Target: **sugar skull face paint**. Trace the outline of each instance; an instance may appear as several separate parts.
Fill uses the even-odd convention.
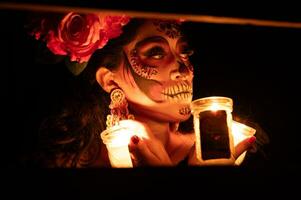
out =
[[[179,111],[180,114],[183,115],[189,115],[191,111],[190,107],[188,106],[181,108]]]
[[[158,72],[156,68],[156,67],[145,64],[141,61],[137,53],[137,51],[138,50],[134,49],[130,52],[130,60],[132,67],[136,74],[147,79],[150,79],[152,75],[156,75]]]
[[[181,35],[180,28],[180,24],[178,22],[169,20],[170,21],[164,20],[154,20],[153,23],[156,27],[156,29],[160,32],[164,33],[165,34],[170,38],[174,39],[175,38],[179,38]]]
[[[193,53],[189,47],[185,39],[180,33],[171,37],[164,31],[160,31],[153,21],[147,21],[138,31],[137,35],[134,40],[124,47],[125,57],[124,63],[118,70],[119,85],[124,91],[129,102],[129,106],[133,108],[137,112],[146,114],[161,120],[172,121],[181,121],[187,119],[190,115],[189,105],[192,99],[192,90],[193,68],[189,60],[189,56]]]

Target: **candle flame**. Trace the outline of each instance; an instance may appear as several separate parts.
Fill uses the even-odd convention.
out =
[[[219,110],[221,106],[217,103],[214,102],[214,104],[213,102],[211,106],[210,104],[210,110],[215,112],[215,111]]]

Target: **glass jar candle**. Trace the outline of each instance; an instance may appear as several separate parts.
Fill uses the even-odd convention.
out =
[[[132,168],[133,166],[130,154],[128,147],[130,140],[133,135],[136,135],[141,138],[149,138],[147,131],[142,123],[134,120],[121,120],[113,126],[108,128],[101,133],[100,136],[108,151],[108,156],[110,161],[111,167],[116,168]]]
[[[193,101],[191,104],[191,109],[193,116],[193,120],[196,139],[195,147],[196,149],[196,157],[200,165],[233,165],[235,161],[234,156],[234,145],[232,131],[232,118],[233,102],[231,98],[225,97],[215,96],[210,97],[202,98]]]

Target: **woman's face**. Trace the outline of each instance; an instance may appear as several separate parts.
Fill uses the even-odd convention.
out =
[[[134,115],[146,115],[157,120],[172,122],[176,122],[186,120],[190,115],[190,110],[189,106],[192,99],[192,90],[193,68],[189,61],[189,57],[192,53],[185,39],[182,35],[179,29],[179,23],[157,20],[149,20],[139,28],[136,37],[129,44],[124,47],[125,59],[123,63],[115,74],[118,79],[118,85],[124,91],[130,107],[131,111]]]

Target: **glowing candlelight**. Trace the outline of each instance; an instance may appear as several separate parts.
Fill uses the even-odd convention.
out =
[[[191,108],[194,120],[193,119],[196,139],[196,156],[198,161],[200,165],[231,165],[235,163],[234,156],[234,146],[232,132],[232,118],[233,102],[231,98],[215,96],[210,97],[202,98],[193,101],[191,104]]]
[[[254,135],[256,131],[255,129],[244,124],[240,123],[236,121],[232,121],[232,133],[235,147],[239,142],[240,142],[247,138],[252,136]],[[235,162],[236,165],[240,165],[244,159],[246,154],[246,151],[238,157]]]
[[[112,167],[117,168],[129,168],[133,167],[128,147],[130,140],[133,135],[136,135],[140,137],[148,138],[147,132],[143,124],[133,120],[123,120],[119,122],[119,123],[108,129],[107,129],[101,133],[101,137],[108,150],[109,159]]]
[[[214,102],[210,105],[209,110],[210,110],[214,112],[221,109],[219,105],[217,104],[219,103]]]

